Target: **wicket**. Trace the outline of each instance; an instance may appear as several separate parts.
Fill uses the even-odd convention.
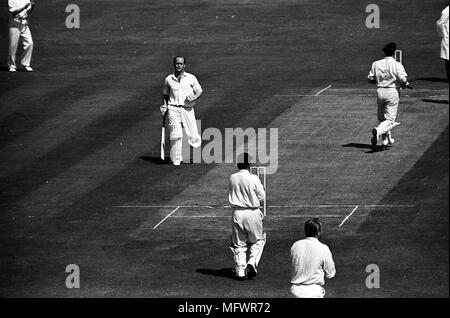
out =
[[[396,49],[395,54],[394,56],[396,61],[402,64],[402,50],[397,50]]]
[[[264,167],[251,167],[250,170],[251,173],[257,175],[260,179],[263,185],[264,189],[266,193],[266,197],[263,202],[263,213],[265,217],[266,215],[266,210],[267,204],[266,206],[267,197],[266,178],[266,168]]]

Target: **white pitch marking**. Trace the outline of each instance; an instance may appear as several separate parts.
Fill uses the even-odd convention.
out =
[[[169,205],[163,206],[165,205],[123,205],[119,206],[113,206],[113,208],[178,208],[205,208],[209,209],[226,208],[232,208],[228,205],[219,205],[215,206],[203,205],[174,205],[176,206]],[[322,205],[275,205],[267,206],[270,208],[345,208],[354,207],[356,204],[324,204]],[[365,208],[411,208],[416,206],[411,204],[399,205],[391,205],[387,204],[383,205],[371,204],[362,204],[358,207]]]
[[[179,206],[176,208],[170,213],[162,220],[152,229],[154,230],[169,217],[174,213],[181,207]]]
[[[340,227],[344,224],[349,217],[357,210],[359,206],[356,206],[349,215],[346,216],[344,220],[343,220],[339,226]]]
[[[332,214],[328,215],[315,215],[309,214],[311,215],[293,215],[267,216],[264,218],[293,218],[314,217],[334,217],[338,218],[343,216],[341,215]],[[172,216],[172,218],[228,218],[231,216],[227,216],[207,215],[190,215],[192,216],[186,215],[181,215],[177,216]]]
[[[317,96],[323,92],[333,86],[331,85],[328,86],[320,91],[316,94],[314,95]]]

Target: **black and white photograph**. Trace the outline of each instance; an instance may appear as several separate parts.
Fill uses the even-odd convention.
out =
[[[283,303],[298,308],[300,298],[346,299],[449,298],[449,5],[445,0],[171,0],[1,0],[0,11],[0,298],[136,298],[152,300],[155,307],[163,303],[168,314],[194,313],[203,316],[239,313],[277,313]]]

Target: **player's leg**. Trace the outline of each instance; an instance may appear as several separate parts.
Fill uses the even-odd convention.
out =
[[[182,123],[190,145],[195,148],[199,147],[201,144],[201,137],[198,131],[197,123],[196,122],[195,113],[193,108],[188,108],[190,109],[182,109],[181,116]]]
[[[174,165],[180,165],[183,159],[182,156],[182,136],[183,138],[182,132],[180,112],[180,108],[169,106],[167,115],[170,140],[171,144],[170,155],[171,160]]]
[[[256,275],[259,262],[261,258],[266,241],[266,235],[263,231],[263,216],[262,212],[258,209],[258,210],[249,211],[245,220],[244,226],[247,231],[249,241],[251,245],[249,258],[247,262],[247,270],[249,278]]]
[[[385,103],[386,101],[384,97],[384,93],[382,89],[377,89],[377,115],[378,121],[379,123],[383,121],[384,119],[384,115]],[[373,146],[377,145],[379,141],[378,126],[372,129],[372,134],[371,143]]]
[[[245,270],[246,266],[247,250],[246,233],[244,229],[242,221],[245,211],[238,210],[234,210],[231,223],[232,230],[231,239],[229,246],[233,254],[236,273],[236,277],[239,279],[244,279],[246,276]]]
[[[30,30],[28,26],[29,25],[25,25],[21,32],[21,36],[23,44],[23,51],[21,59],[21,64],[27,71],[31,71],[31,60],[33,49],[33,42]]]
[[[18,44],[20,36],[20,26],[21,24],[15,21],[10,21],[9,24],[9,43],[8,62],[7,60],[9,70],[11,71],[15,71],[17,67],[16,64],[16,56]]]
[[[399,100],[399,95],[397,90],[389,90],[387,98],[387,102],[385,106],[384,117],[385,120],[379,125],[379,131],[388,131],[383,134],[383,145],[393,144],[395,140],[393,139],[391,131],[390,131],[395,123],[397,117]]]

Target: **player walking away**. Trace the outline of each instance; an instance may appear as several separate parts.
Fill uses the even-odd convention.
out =
[[[336,273],[335,266],[329,247],[319,241],[322,229],[321,221],[315,218],[307,221],[304,226],[305,234],[306,238],[295,242],[291,248],[291,286],[290,291],[293,296],[297,298],[323,298],[325,295],[325,290],[323,287],[325,283],[325,278],[330,279],[334,277]]]
[[[437,28],[438,32],[442,39],[441,41],[441,45],[440,56],[445,61],[445,65],[447,77],[448,81],[450,77],[449,48],[449,6],[448,6],[441,12],[441,17],[436,23]]]
[[[183,126],[185,132],[188,137],[188,142],[192,147],[196,148],[201,145],[201,138],[198,132],[194,110],[195,100],[199,98],[202,93],[202,89],[196,77],[189,73],[185,72],[186,61],[185,57],[178,56],[173,59],[174,65],[174,73],[165,78],[165,84],[163,92],[163,104],[161,107],[161,115],[165,116],[167,111],[168,126],[171,144],[170,157],[174,165],[180,165],[183,160],[182,155],[182,150]]]
[[[250,159],[248,154],[244,152],[238,159],[237,165],[239,172],[235,173],[230,176],[229,191],[229,201],[233,209],[231,224],[232,228],[231,241],[229,246],[233,253],[236,272],[236,277],[240,280],[253,278],[257,273],[257,269],[266,241],[266,235],[263,231],[263,220],[264,216],[260,209],[260,201],[265,200],[265,190],[260,180],[257,176],[250,173]]]
[[[30,72],[34,70],[30,66],[33,48],[33,42],[29,26],[28,25],[28,16],[34,8],[34,2],[29,0],[8,0],[10,17],[9,24],[9,43],[8,66],[9,72],[15,72],[17,68],[16,61],[16,56],[19,40],[22,39],[23,51],[21,58],[21,69]]]
[[[398,62],[393,58],[396,50],[396,44],[392,42],[383,47],[385,58],[374,62],[368,76],[368,81],[377,85],[377,102],[378,108],[377,113],[379,125],[372,130],[372,137],[371,142],[374,147],[379,143],[379,136],[381,132],[387,132],[382,134],[382,144],[385,146],[394,144],[394,140],[389,130],[394,124],[397,116],[400,93],[400,88],[411,87],[407,80],[407,74],[402,64]]]

